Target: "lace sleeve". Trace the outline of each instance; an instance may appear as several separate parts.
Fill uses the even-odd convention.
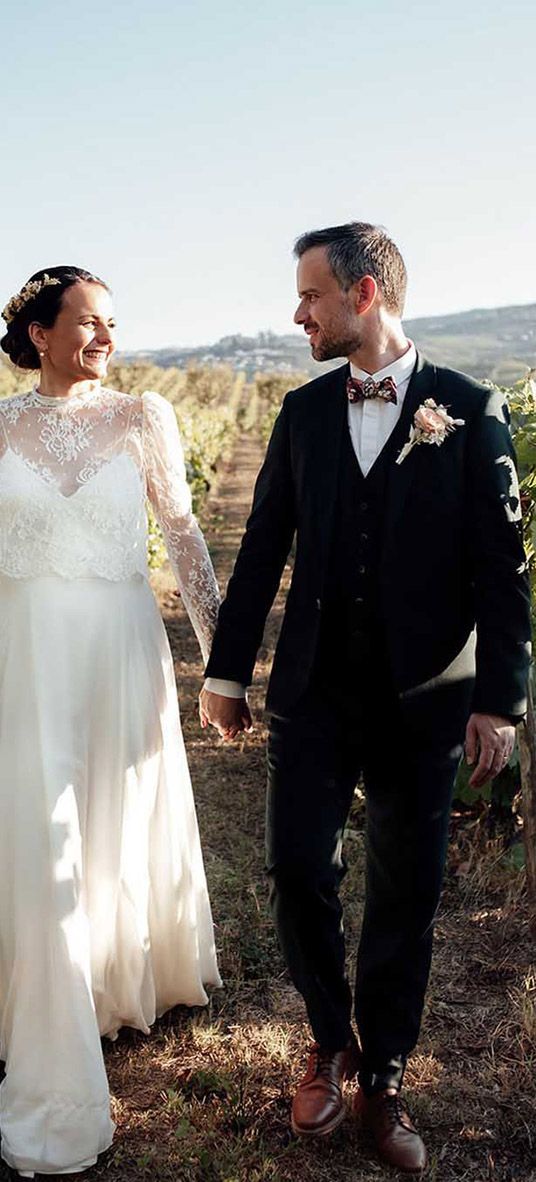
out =
[[[153,391],[143,394],[143,447],[148,496],[164,536],[169,557],[183,600],[206,663],[217,620],[220,598],[214,571],[203,535],[192,512],[190,491],[187,483],[184,456],[174,409],[163,397]]]

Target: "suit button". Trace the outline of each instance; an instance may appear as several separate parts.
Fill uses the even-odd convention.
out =
[[[368,508],[368,504],[366,501],[362,501],[364,502],[361,502],[359,507],[361,511],[361,512],[365,512]]]
[[[319,598],[317,598],[315,602],[317,610],[321,610],[321,599]]]
[[[354,599],[354,603],[359,606],[363,605],[364,601],[363,597],[358,596]]]
[[[369,535],[365,532],[360,533],[360,538],[361,542],[365,543],[369,540]]]
[[[365,565],[360,565],[358,568],[358,570],[359,574],[363,575],[365,574],[367,569]]]

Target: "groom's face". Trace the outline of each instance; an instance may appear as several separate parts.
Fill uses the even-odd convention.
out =
[[[355,308],[355,297],[353,291],[346,292],[342,289],[332,271],[327,258],[326,247],[311,247],[298,261],[297,282],[300,303],[294,316],[294,323],[302,325],[309,338],[314,359],[320,361],[349,356],[362,346],[361,326]]]

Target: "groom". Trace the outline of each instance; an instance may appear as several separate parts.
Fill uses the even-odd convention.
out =
[[[383,229],[362,222],[306,233],[296,243],[299,303],[294,320],[305,328],[316,361],[347,357],[347,363],[286,395],[256,484],[253,507],[220,615],[201,699],[201,719],[229,739],[251,724],[244,689],[251,681],[263,629],[295,536],[294,572],[269,687],[267,862],[273,912],[290,974],[306,1003],[315,1043],[292,1105],[292,1129],[305,1136],[328,1134],[344,1119],[342,1081],[360,1072],[356,1108],[385,1161],[409,1172],[425,1168],[426,1150],[399,1096],[406,1060],[417,1041],[430,965],[433,927],[445,858],[452,787],[464,743],[475,789],[502,770],[512,751],[515,724],[524,714],[529,650],[529,592],[520,532],[520,508],[512,447],[500,395],[461,374],[428,363],[405,336],[401,323],[407,276],[402,256]],[[359,1046],[351,1027],[352,993],[347,977],[339,886],[344,873],[343,834],[356,783],[362,774],[366,791],[366,896],[354,999]]]

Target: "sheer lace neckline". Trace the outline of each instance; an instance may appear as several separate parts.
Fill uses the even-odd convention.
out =
[[[146,390],[140,398],[102,386],[58,400],[36,390],[0,400],[0,574],[13,578],[29,578],[52,574],[65,578],[103,578],[121,582],[136,574],[148,579],[146,495],[161,526],[183,598],[199,638],[206,661],[218,614],[219,596],[207,549],[191,510],[191,497],[175,410],[160,394]]]
[[[40,392],[36,385],[27,396],[27,401],[32,405],[49,408],[54,410],[59,411],[68,407],[84,405],[89,402],[97,399],[103,393],[102,388],[99,384],[87,390],[80,392],[75,392],[65,395],[47,395]]]

